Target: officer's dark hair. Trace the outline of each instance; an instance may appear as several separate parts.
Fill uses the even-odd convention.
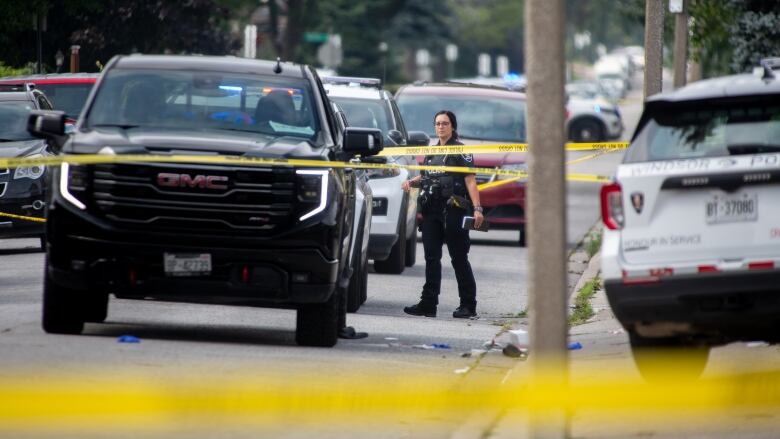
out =
[[[456,115],[452,111],[448,110],[441,110],[434,115],[434,124],[436,119],[440,115],[445,115],[448,117],[453,129],[452,139],[458,139],[457,127],[458,127]]]

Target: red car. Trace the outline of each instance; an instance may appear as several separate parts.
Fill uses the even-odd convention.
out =
[[[94,84],[100,75],[96,73],[65,73],[61,74],[51,74],[9,77],[0,78],[0,85],[11,85],[34,84],[35,88],[42,90],[56,110],[65,111],[70,123],[75,123]]]
[[[405,124],[409,130],[427,132],[432,139],[436,139],[433,123],[435,113],[444,109],[453,111],[458,119],[458,132],[460,141],[467,145],[521,143],[526,143],[525,105],[525,93],[497,87],[463,84],[415,84],[401,87],[396,94],[396,100]],[[477,174],[477,181],[480,186],[480,200],[484,210],[484,214],[493,229],[519,230],[518,243],[525,247],[525,179],[515,179],[484,174]],[[498,154],[475,154],[474,159],[476,167],[526,170],[526,153],[502,153]],[[502,180],[512,180],[506,183]]]

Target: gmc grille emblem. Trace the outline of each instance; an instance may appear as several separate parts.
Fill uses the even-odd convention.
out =
[[[227,184],[225,184],[228,180],[228,176],[200,175],[192,176],[188,174],[164,173],[159,173],[157,177],[157,185],[163,187],[180,187],[214,189],[227,189]]]

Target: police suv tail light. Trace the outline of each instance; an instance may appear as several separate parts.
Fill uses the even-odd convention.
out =
[[[600,194],[602,220],[607,229],[614,230],[622,229],[625,219],[622,201],[622,190],[619,183],[613,182],[602,186]]]
[[[329,170],[296,170],[297,194],[298,200],[303,208],[299,220],[303,221],[325,210],[327,199],[327,192],[329,184]]]
[[[85,166],[75,166],[64,162],[61,164],[59,189],[62,197],[69,202],[80,209],[85,211],[86,205],[77,197],[86,191],[88,182],[87,169]]]

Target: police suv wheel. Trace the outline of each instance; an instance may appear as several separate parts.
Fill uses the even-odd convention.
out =
[[[687,345],[677,338],[647,338],[640,336],[632,331],[629,335],[633,359],[642,377],[649,382],[659,382],[671,379],[697,379],[705,369],[709,356],[710,346]]]

